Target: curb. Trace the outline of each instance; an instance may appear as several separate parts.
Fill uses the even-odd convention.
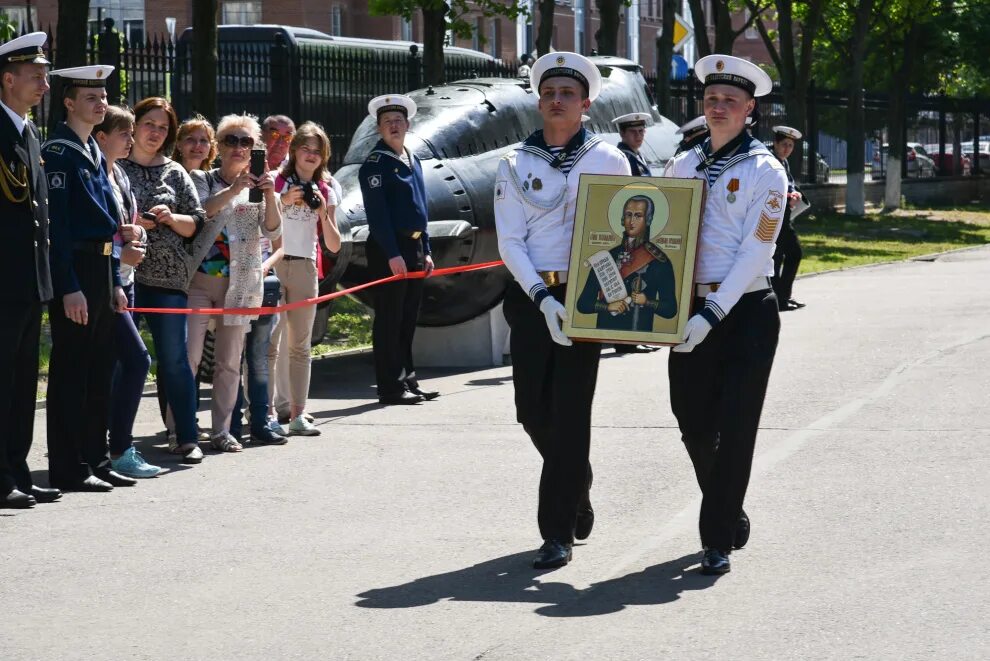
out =
[[[990,243],[954,249],[940,252],[910,257],[903,259],[861,265],[843,268],[839,268],[797,275],[795,279],[801,279],[815,277],[823,275],[863,269],[875,268],[895,264],[913,262],[933,262],[941,257],[954,254],[985,249],[990,247]]]
[[[331,352],[312,357],[312,361],[316,362],[328,359],[349,357],[357,355],[368,354],[372,353],[372,347],[358,347],[337,352]],[[146,395],[157,392],[155,381],[150,381],[145,383],[142,395]],[[35,411],[46,409],[47,403],[47,399],[37,399],[35,405]]]

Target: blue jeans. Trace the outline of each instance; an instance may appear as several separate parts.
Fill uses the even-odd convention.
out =
[[[265,426],[267,420],[268,400],[268,351],[273,331],[278,319],[278,315],[263,315],[251,322],[251,327],[245,339],[245,351],[247,370],[247,392],[250,402],[249,407],[251,415],[251,432],[256,433]],[[231,417],[230,432],[235,438],[239,438],[243,430],[242,411],[244,399],[243,381],[239,387],[237,400]],[[280,283],[275,276],[267,276],[264,282],[265,291],[262,306],[277,306],[280,296]]]
[[[196,410],[196,383],[188,361],[187,348],[188,332],[186,314],[163,314],[153,313],[144,315],[154,342],[159,383],[163,385],[175,419],[175,428],[179,445],[197,443]],[[136,307],[163,308],[187,308],[187,295],[182,292],[143,285],[138,283],[135,290]]]
[[[112,383],[109,434],[109,445],[111,454],[115,457],[121,455],[133,444],[133,426],[143,393],[144,384],[151,364],[150,355],[138,331],[131,312],[116,313],[114,324],[114,349],[116,360]],[[123,287],[130,307],[134,307],[134,284]]]

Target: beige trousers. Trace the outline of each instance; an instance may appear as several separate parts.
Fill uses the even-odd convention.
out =
[[[304,409],[308,398],[311,370],[311,359],[310,346],[316,307],[311,305],[280,313],[285,318],[280,320],[269,348],[269,366],[270,370],[269,383],[270,400],[278,407],[280,397],[278,392],[273,390],[284,377],[286,370],[283,361],[279,359],[280,353],[288,355],[288,398],[291,405]],[[318,291],[317,271],[315,261],[308,259],[281,261],[275,268],[281,284],[284,303],[290,303],[314,297]]]

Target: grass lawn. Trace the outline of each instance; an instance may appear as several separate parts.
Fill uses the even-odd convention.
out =
[[[804,252],[800,273],[809,273],[906,259],[911,257],[954,249],[990,243],[990,207],[962,207],[941,209],[906,209],[887,214],[872,212],[861,218],[849,217],[836,213],[807,214],[798,219],[795,224]]]

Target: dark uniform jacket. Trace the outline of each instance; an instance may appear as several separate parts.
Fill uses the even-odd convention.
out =
[[[788,183],[787,193],[791,193],[796,191],[800,192],[797,188],[796,183],[791,173],[787,159],[779,159],[784,168]],[[793,228],[793,222],[791,218],[791,209],[789,204],[784,204],[784,213],[783,224],[789,227]],[[802,192],[802,198],[806,199]]]
[[[106,161],[94,138],[90,135],[85,146],[77,134],[62,122],[56,128],[51,139],[45,143],[42,150],[49,189],[51,229],[51,262],[54,290],[58,297],[81,290],[74,271],[72,252],[74,244],[80,242],[113,241],[120,217],[116,198],[108,177]],[[113,284],[120,287],[119,254],[111,257]]]
[[[19,134],[13,122],[5,110],[0,107],[0,157],[3,161],[0,190],[0,216],[4,229],[6,271],[11,275],[0,289],[0,301],[45,302],[51,300],[53,295],[49,263],[48,193],[40,150],[40,132],[31,121],[26,122],[24,138]]]
[[[675,280],[672,265],[662,250],[651,242],[646,242],[636,248],[629,254],[624,256],[625,251],[622,245],[613,248],[608,251],[619,266],[627,292],[631,296],[634,291],[644,294],[647,300],[643,306],[630,306],[625,313],[613,315],[608,309],[595,270],[590,271],[584,288],[577,302],[577,311],[587,314],[597,313],[596,328],[649,332],[653,330],[654,315],[670,319],[677,313]]]
[[[426,191],[421,164],[413,154],[407,150],[411,168],[404,163],[383,140],[379,141],[359,170],[359,179],[370,235],[390,259],[401,255],[396,236],[408,236],[420,231],[424,256],[430,254],[430,246],[427,232],[428,212]]]
[[[630,164],[632,176],[652,176],[650,169],[643,157],[623,142],[620,141],[617,146],[619,150],[623,152]]]

